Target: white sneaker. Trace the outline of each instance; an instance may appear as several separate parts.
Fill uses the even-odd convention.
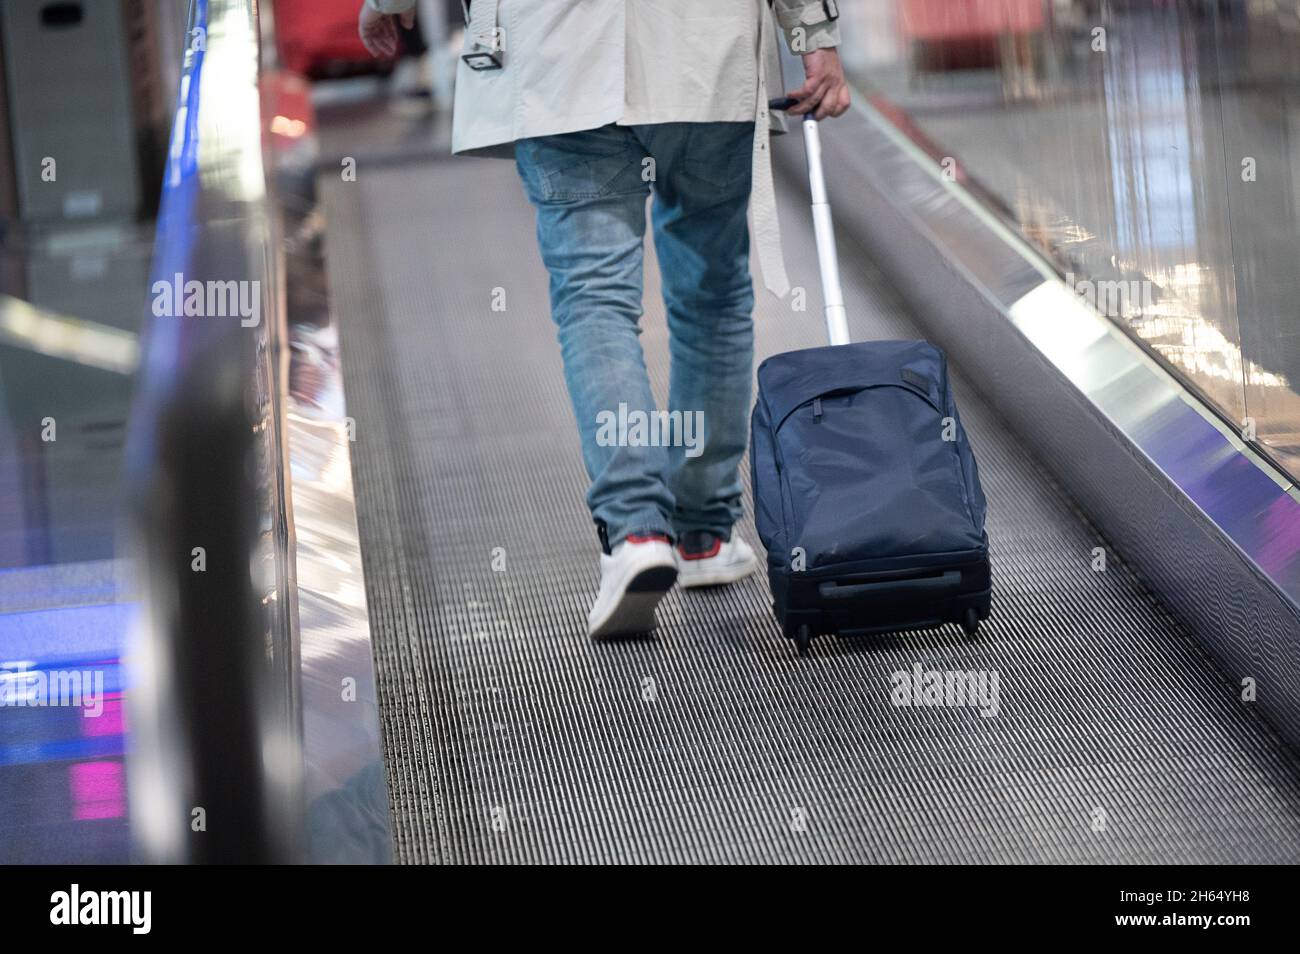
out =
[[[731,538],[725,542],[718,537],[702,532],[686,533],[676,549],[678,578],[684,588],[721,585],[737,581],[753,573],[757,567],[758,561],[752,549],[733,531]]]
[[[589,616],[589,636],[596,637],[650,632],[655,626],[655,608],[664,595],[672,588],[678,573],[673,549],[666,536],[642,537],[631,536],[613,548],[612,554],[601,556],[601,586]]]

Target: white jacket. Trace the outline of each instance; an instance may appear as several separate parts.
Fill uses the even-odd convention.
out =
[[[777,48],[767,0],[473,0],[468,6],[463,53],[490,52],[502,63],[502,69],[474,70],[462,59],[458,66],[453,117],[453,153],[510,156],[517,139],[590,129],[611,123],[628,125],[669,122],[755,121],[753,229],[766,284],[779,295],[788,289],[780,256],[767,145],[768,129],[784,130],[783,117],[766,110],[767,100],[784,94]],[[771,7],[794,53],[838,45],[838,26],[829,15],[836,5],[819,0],[772,0]],[[395,14],[410,9],[417,0],[365,0],[377,11]]]

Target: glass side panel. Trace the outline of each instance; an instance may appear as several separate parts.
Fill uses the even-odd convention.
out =
[[[1249,433],[1285,468],[1300,474],[1300,221],[1300,0],[1248,4],[1240,0],[1096,2],[1032,0],[846,0],[841,4],[845,62],[859,89],[888,107],[953,175],[978,185],[992,204],[1060,265],[1075,292],[1129,330],[1226,417]]]

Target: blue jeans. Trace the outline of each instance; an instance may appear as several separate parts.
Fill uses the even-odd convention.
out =
[[[741,512],[740,460],[747,445],[753,352],[753,291],[748,265],[747,205],[750,191],[753,126],[749,123],[669,123],[638,126],[609,125],[592,130],[521,140],[516,143],[516,165],[537,215],[537,234],[542,259],[549,272],[551,306],[589,478],[588,505],[610,548],[632,533],[680,535],[702,529],[727,539]],[[639,340],[647,195],[651,194],[654,237],[670,334],[671,370],[667,412],[657,412]]]

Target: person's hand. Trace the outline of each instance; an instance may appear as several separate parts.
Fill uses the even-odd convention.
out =
[[[801,87],[786,94],[799,101],[786,112],[793,115],[801,115],[815,110],[815,118],[820,119],[842,115],[850,106],[850,91],[845,79],[841,62],[837,50],[832,47],[812,51],[802,55],[806,81]]]
[[[367,50],[374,57],[393,57],[397,55],[399,43],[396,20],[400,18],[402,25],[408,29],[414,26],[416,13],[414,8],[396,15],[391,15],[378,12],[367,4],[363,4],[360,12],[358,27],[360,39]]]

